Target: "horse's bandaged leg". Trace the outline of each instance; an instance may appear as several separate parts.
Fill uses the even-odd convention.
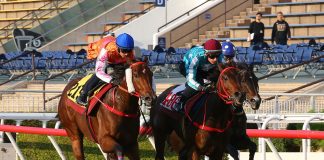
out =
[[[133,69],[129,68],[125,70],[126,80],[128,91],[130,93],[131,93],[135,92],[134,83],[133,85],[132,76],[132,70]]]

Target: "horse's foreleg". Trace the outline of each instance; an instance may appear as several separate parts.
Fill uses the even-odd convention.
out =
[[[155,160],[164,160],[164,153],[166,138],[167,137],[166,133],[161,133],[154,131],[154,128],[153,130],[154,140],[156,151],[156,153]]]
[[[108,136],[103,136],[105,137],[100,138],[99,142],[100,146],[101,147],[103,152],[108,153],[115,153],[117,157],[118,160],[124,160],[123,150],[121,145],[116,142],[112,137]]]
[[[239,160],[239,154],[237,148],[230,144],[228,144],[226,148],[231,157],[233,157],[234,160]]]
[[[190,151],[189,153],[188,151],[189,157],[188,155],[187,160],[200,160],[200,156],[201,156],[198,152],[194,146]]]
[[[127,151],[125,151],[125,155],[130,159],[128,160],[140,160],[139,154],[139,150],[138,143],[136,143],[136,144],[127,149]]]
[[[250,139],[249,148],[249,160],[254,160],[255,153],[257,149],[257,145],[252,141]]]
[[[85,158],[84,159],[83,144],[83,137],[81,136],[72,136],[70,137],[72,144],[72,148],[74,155],[77,160],[84,160]]]

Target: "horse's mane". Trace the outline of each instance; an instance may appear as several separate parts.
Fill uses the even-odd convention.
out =
[[[114,73],[113,71],[112,76],[120,80],[122,80],[124,78],[125,74],[125,70],[130,67],[130,65],[137,62],[141,62],[141,60],[137,59],[133,60],[127,60],[127,62],[122,64],[116,64],[114,67]]]

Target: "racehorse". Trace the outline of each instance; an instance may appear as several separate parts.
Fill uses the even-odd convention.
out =
[[[241,106],[245,98],[244,94],[240,91],[242,91],[238,74],[238,69],[234,67],[226,67],[222,65],[218,65],[220,73],[217,83],[217,93],[207,93],[202,96],[206,99],[204,102],[203,111],[196,112],[196,117],[194,121],[190,121],[187,112],[186,114],[186,118],[182,117],[181,120],[172,118],[168,115],[161,111],[161,103],[166,97],[175,87],[175,86],[169,88],[161,94],[160,94],[150,112],[150,124],[152,127],[156,151],[156,155],[155,159],[160,160],[164,159],[164,149],[167,136],[169,136],[172,131],[175,131],[180,138],[185,142],[185,146],[180,153],[179,159],[199,159],[201,155],[208,155],[212,159],[221,160],[225,151],[230,133],[229,134],[228,129],[231,125],[231,122],[233,118],[232,113],[232,105],[237,105]],[[197,93],[199,94],[194,96],[197,96],[204,93]]]
[[[246,121],[247,119],[244,111],[241,106],[237,106],[235,109],[232,125],[230,129],[231,131],[230,143],[227,147],[227,151],[235,160],[239,160],[238,150],[249,149],[250,154],[249,156],[249,160],[253,160],[257,147],[255,143],[247,136],[246,131],[246,125],[247,127]],[[259,108],[261,100],[259,93],[258,79],[253,72],[253,66],[249,66],[245,64],[237,64],[234,66],[240,69],[239,73],[242,87],[243,91],[246,93],[246,101],[245,99],[246,106],[250,107],[255,110]],[[173,150],[178,152],[182,149],[184,145],[182,141],[175,133],[171,133],[167,141]],[[209,74],[215,74],[214,72]]]
[[[232,133],[230,139],[230,143],[227,148],[227,152],[235,159],[233,160],[239,160],[238,150],[249,149],[249,160],[253,160],[257,148],[256,144],[252,141],[250,139],[247,135],[246,133],[247,119],[246,115],[242,107],[237,107],[237,109],[235,113],[234,112],[234,117],[231,129]],[[261,101],[260,95],[258,93],[259,91],[258,80],[254,73],[253,72],[253,66],[249,66],[245,64],[237,64],[236,67],[240,69],[239,73],[241,81],[242,88],[243,90],[246,94],[246,98],[245,103],[254,110],[256,110],[259,108]]]
[[[131,160],[139,160],[139,151],[137,138],[139,131],[139,99],[143,100],[148,106],[157,98],[152,88],[152,76],[153,74],[148,67],[147,62],[143,62],[127,61],[130,71],[130,77],[122,75],[123,78],[119,86],[115,86],[109,90],[102,96],[101,103],[97,103],[88,120],[85,114],[80,114],[73,109],[67,103],[67,92],[77,83],[79,79],[70,82],[65,88],[61,97],[58,108],[58,112],[59,118],[72,143],[73,153],[76,159],[81,160],[85,159],[83,149],[83,138],[86,137],[92,141],[99,144],[103,152],[108,153],[107,159],[114,159],[123,160],[125,155]],[[87,120],[91,121],[92,130],[88,127]],[[135,92],[130,92],[129,90],[132,86]],[[110,110],[106,108],[107,105],[112,106]],[[125,73],[124,69],[121,73]]]

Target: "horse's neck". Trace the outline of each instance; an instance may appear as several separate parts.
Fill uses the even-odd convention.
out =
[[[138,98],[134,96],[127,92],[127,84],[126,83],[125,79],[121,82],[120,87],[117,87],[113,89],[116,91],[111,91],[109,95],[107,96],[111,97],[109,101],[114,102],[114,106],[117,110],[129,113],[133,113],[139,111],[137,110],[138,106]],[[126,89],[126,90],[122,90],[125,89]],[[124,89],[121,89],[122,88]]]
[[[206,110],[206,117],[209,117],[210,120],[214,121],[215,124],[216,122],[216,125],[222,125],[226,124],[228,119],[229,119],[231,106],[226,104],[219,96],[215,94],[211,94],[209,98],[208,99],[212,101],[206,103],[208,103]]]

